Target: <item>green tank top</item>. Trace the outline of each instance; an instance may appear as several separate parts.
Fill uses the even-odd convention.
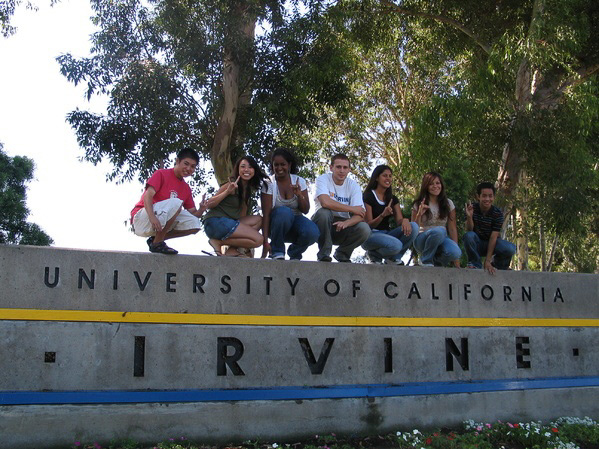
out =
[[[204,220],[214,217],[225,217],[237,220],[239,220],[241,215],[242,207],[241,202],[237,194],[235,193],[230,195],[225,198],[215,207],[209,210],[204,216]]]

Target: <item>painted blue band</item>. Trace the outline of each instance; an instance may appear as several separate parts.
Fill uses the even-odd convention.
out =
[[[0,405],[67,404],[147,403],[196,402],[223,401],[285,400],[381,397],[452,394],[501,391],[531,390],[538,389],[589,387],[599,387],[599,377],[568,377],[566,378],[509,379],[444,382],[423,382],[398,384],[352,385],[317,387],[290,387],[242,389],[172,390],[145,390],[141,391],[129,390],[87,391],[47,391],[43,392],[31,391],[0,391]]]

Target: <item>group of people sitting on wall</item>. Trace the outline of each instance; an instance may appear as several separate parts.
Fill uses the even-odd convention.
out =
[[[309,220],[306,215],[311,211],[306,180],[298,175],[297,163],[293,154],[285,149],[274,150],[270,166],[273,175],[269,178],[251,156],[244,156],[237,161],[229,182],[222,185],[215,195],[208,199],[202,198],[199,208],[195,207],[191,189],[184,179],[193,174],[199,161],[199,153],[186,147],[178,153],[174,168],[157,170],[147,182],[142,197],[131,212],[131,221],[135,234],[146,237],[150,252],[177,255],[176,250],[166,245],[165,240],[197,233],[201,227],[200,218],[215,254],[219,256],[252,257],[254,249],[263,246],[262,258],[269,256],[275,260],[301,260],[306,249],[316,242],[318,246],[317,260],[331,263],[333,245],[338,245],[332,257],[338,262],[349,262],[354,249],[361,245],[371,263],[403,265],[402,256],[411,247],[418,253],[420,265],[426,267],[453,265],[460,268],[461,249],[458,245],[455,205],[447,196],[443,179],[438,173],[430,172],[424,175],[419,193],[412,205],[410,219],[403,216],[399,201],[392,191],[392,169],[384,164],[375,168],[364,191],[348,176],[351,170],[350,160],[343,154],[333,155],[329,172],[316,178],[314,200],[316,211]],[[489,272],[507,269],[516,250],[515,245],[499,238],[504,218],[500,209],[494,206],[495,186],[487,181],[477,185],[478,203],[467,203],[465,209],[467,231],[463,237],[469,268],[483,268]],[[251,215],[251,198],[260,191],[262,215]],[[391,217],[397,227],[391,228]]]

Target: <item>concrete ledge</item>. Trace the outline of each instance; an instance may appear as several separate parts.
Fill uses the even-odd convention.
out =
[[[478,270],[340,264],[144,254],[14,246],[0,246],[0,361],[0,448],[26,448],[102,439],[132,438],[147,443],[175,437],[224,441],[251,438],[277,439],[329,432],[361,433],[429,426],[455,425],[465,419],[550,419],[565,415],[599,417],[599,275],[505,272],[493,276]]]

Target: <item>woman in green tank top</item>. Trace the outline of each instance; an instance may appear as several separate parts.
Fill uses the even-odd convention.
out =
[[[230,181],[222,185],[217,193],[207,201],[208,212],[204,216],[205,233],[209,238],[209,243],[214,249],[217,255],[240,257],[247,257],[252,254],[249,250],[264,245],[264,238],[259,232],[262,226],[262,217],[258,215],[248,215],[249,204],[252,193],[259,190],[263,181],[268,178],[251,156],[244,156],[238,160],[234,168]],[[223,246],[229,247],[223,253]]]

